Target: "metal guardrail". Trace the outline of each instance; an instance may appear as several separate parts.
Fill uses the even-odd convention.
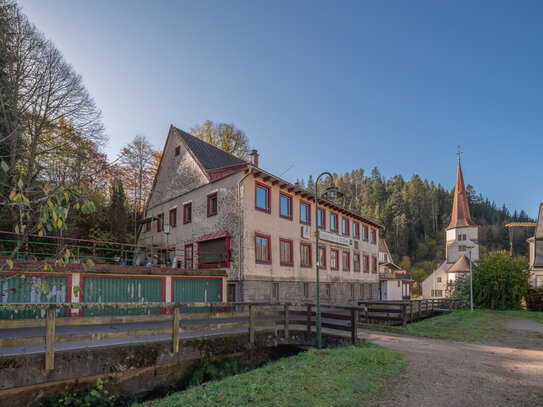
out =
[[[194,327],[180,326],[180,320],[201,319],[207,321],[203,327],[206,332],[228,328],[247,329],[250,344],[254,344],[256,327],[276,329],[276,323],[282,324],[285,339],[289,337],[292,330],[305,331],[307,344],[311,343],[312,329],[316,324],[315,304],[303,302],[213,302],[165,302],[153,303],[74,303],[52,304],[16,304],[0,305],[0,311],[46,310],[46,319],[18,320],[2,320],[2,329],[21,328],[21,321],[25,321],[24,327],[45,327],[45,336],[5,339],[0,340],[1,347],[43,344],[45,341],[45,371],[51,371],[54,367],[55,343],[126,337],[146,336],[171,333],[172,353],[179,352],[179,332],[194,331]],[[322,327],[333,330],[349,332],[353,344],[357,339],[357,331],[359,307],[325,305],[321,305]],[[165,309],[167,313],[160,315],[152,315],[92,317],[57,317],[57,310],[84,309],[104,309],[107,308],[158,308]],[[87,333],[64,335],[56,335],[54,327],[65,325],[88,325],[111,324],[116,322],[133,324],[129,328],[106,332],[99,335],[91,332]],[[133,322],[171,321],[171,328],[163,328],[134,330]],[[182,308],[205,307],[210,312],[198,314],[194,313],[181,314]],[[224,323],[226,318],[244,318],[246,322]],[[258,316],[272,317],[261,321],[257,321]],[[223,312],[216,312],[219,308]]]

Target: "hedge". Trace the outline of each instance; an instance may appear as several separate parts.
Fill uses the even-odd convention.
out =
[[[527,310],[532,311],[543,311],[543,287],[539,287],[537,288],[529,288],[525,298]]]

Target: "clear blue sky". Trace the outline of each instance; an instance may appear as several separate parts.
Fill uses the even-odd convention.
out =
[[[376,165],[388,177],[398,173],[409,179],[413,172],[451,188],[455,180],[457,144],[461,145],[465,180],[496,203],[527,211],[534,218],[543,195],[543,1],[357,1],[353,2],[291,1],[52,1],[21,0],[24,12],[54,42],[82,77],[102,112],[110,140],[107,152],[112,156],[137,133],[145,134],[156,147],[162,148],[170,123],[185,130],[205,120],[232,122],[245,131],[254,147],[260,151],[260,166],[278,175],[293,165],[283,177],[291,181],[328,169],[339,173],[362,167],[369,171]]]

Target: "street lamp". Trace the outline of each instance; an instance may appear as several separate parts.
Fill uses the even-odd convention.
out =
[[[315,184],[315,223],[316,251],[315,249],[316,257],[316,302],[317,310],[316,333],[316,343],[317,349],[321,349],[322,345],[321,326],[320,297],[319,272],[320,261],[319,240],[319,233],[318,216],[319,212],[318,205],[318,184],[321,177],[326,175],[330,178],[331,184],[323,193],[323,197],[333,200],[342,197],[343,194],[334,184],[332,175],[328,172],[322,172],[317,178]]]
[[[169,235],[171,232],[171,225],[167,224],[164,224],[163,229],[163,230],[166,235],[166,266],[168,267],[170,261],[169,246]]]

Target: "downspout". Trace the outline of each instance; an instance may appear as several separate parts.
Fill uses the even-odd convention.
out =
[[[242,237],[241,212],[241,183],[250,175],[254,168],[252,165],[249,165],[249,172],[238,181],[238,270],[239,292],[239,301],[243,303],[242,278]]]

